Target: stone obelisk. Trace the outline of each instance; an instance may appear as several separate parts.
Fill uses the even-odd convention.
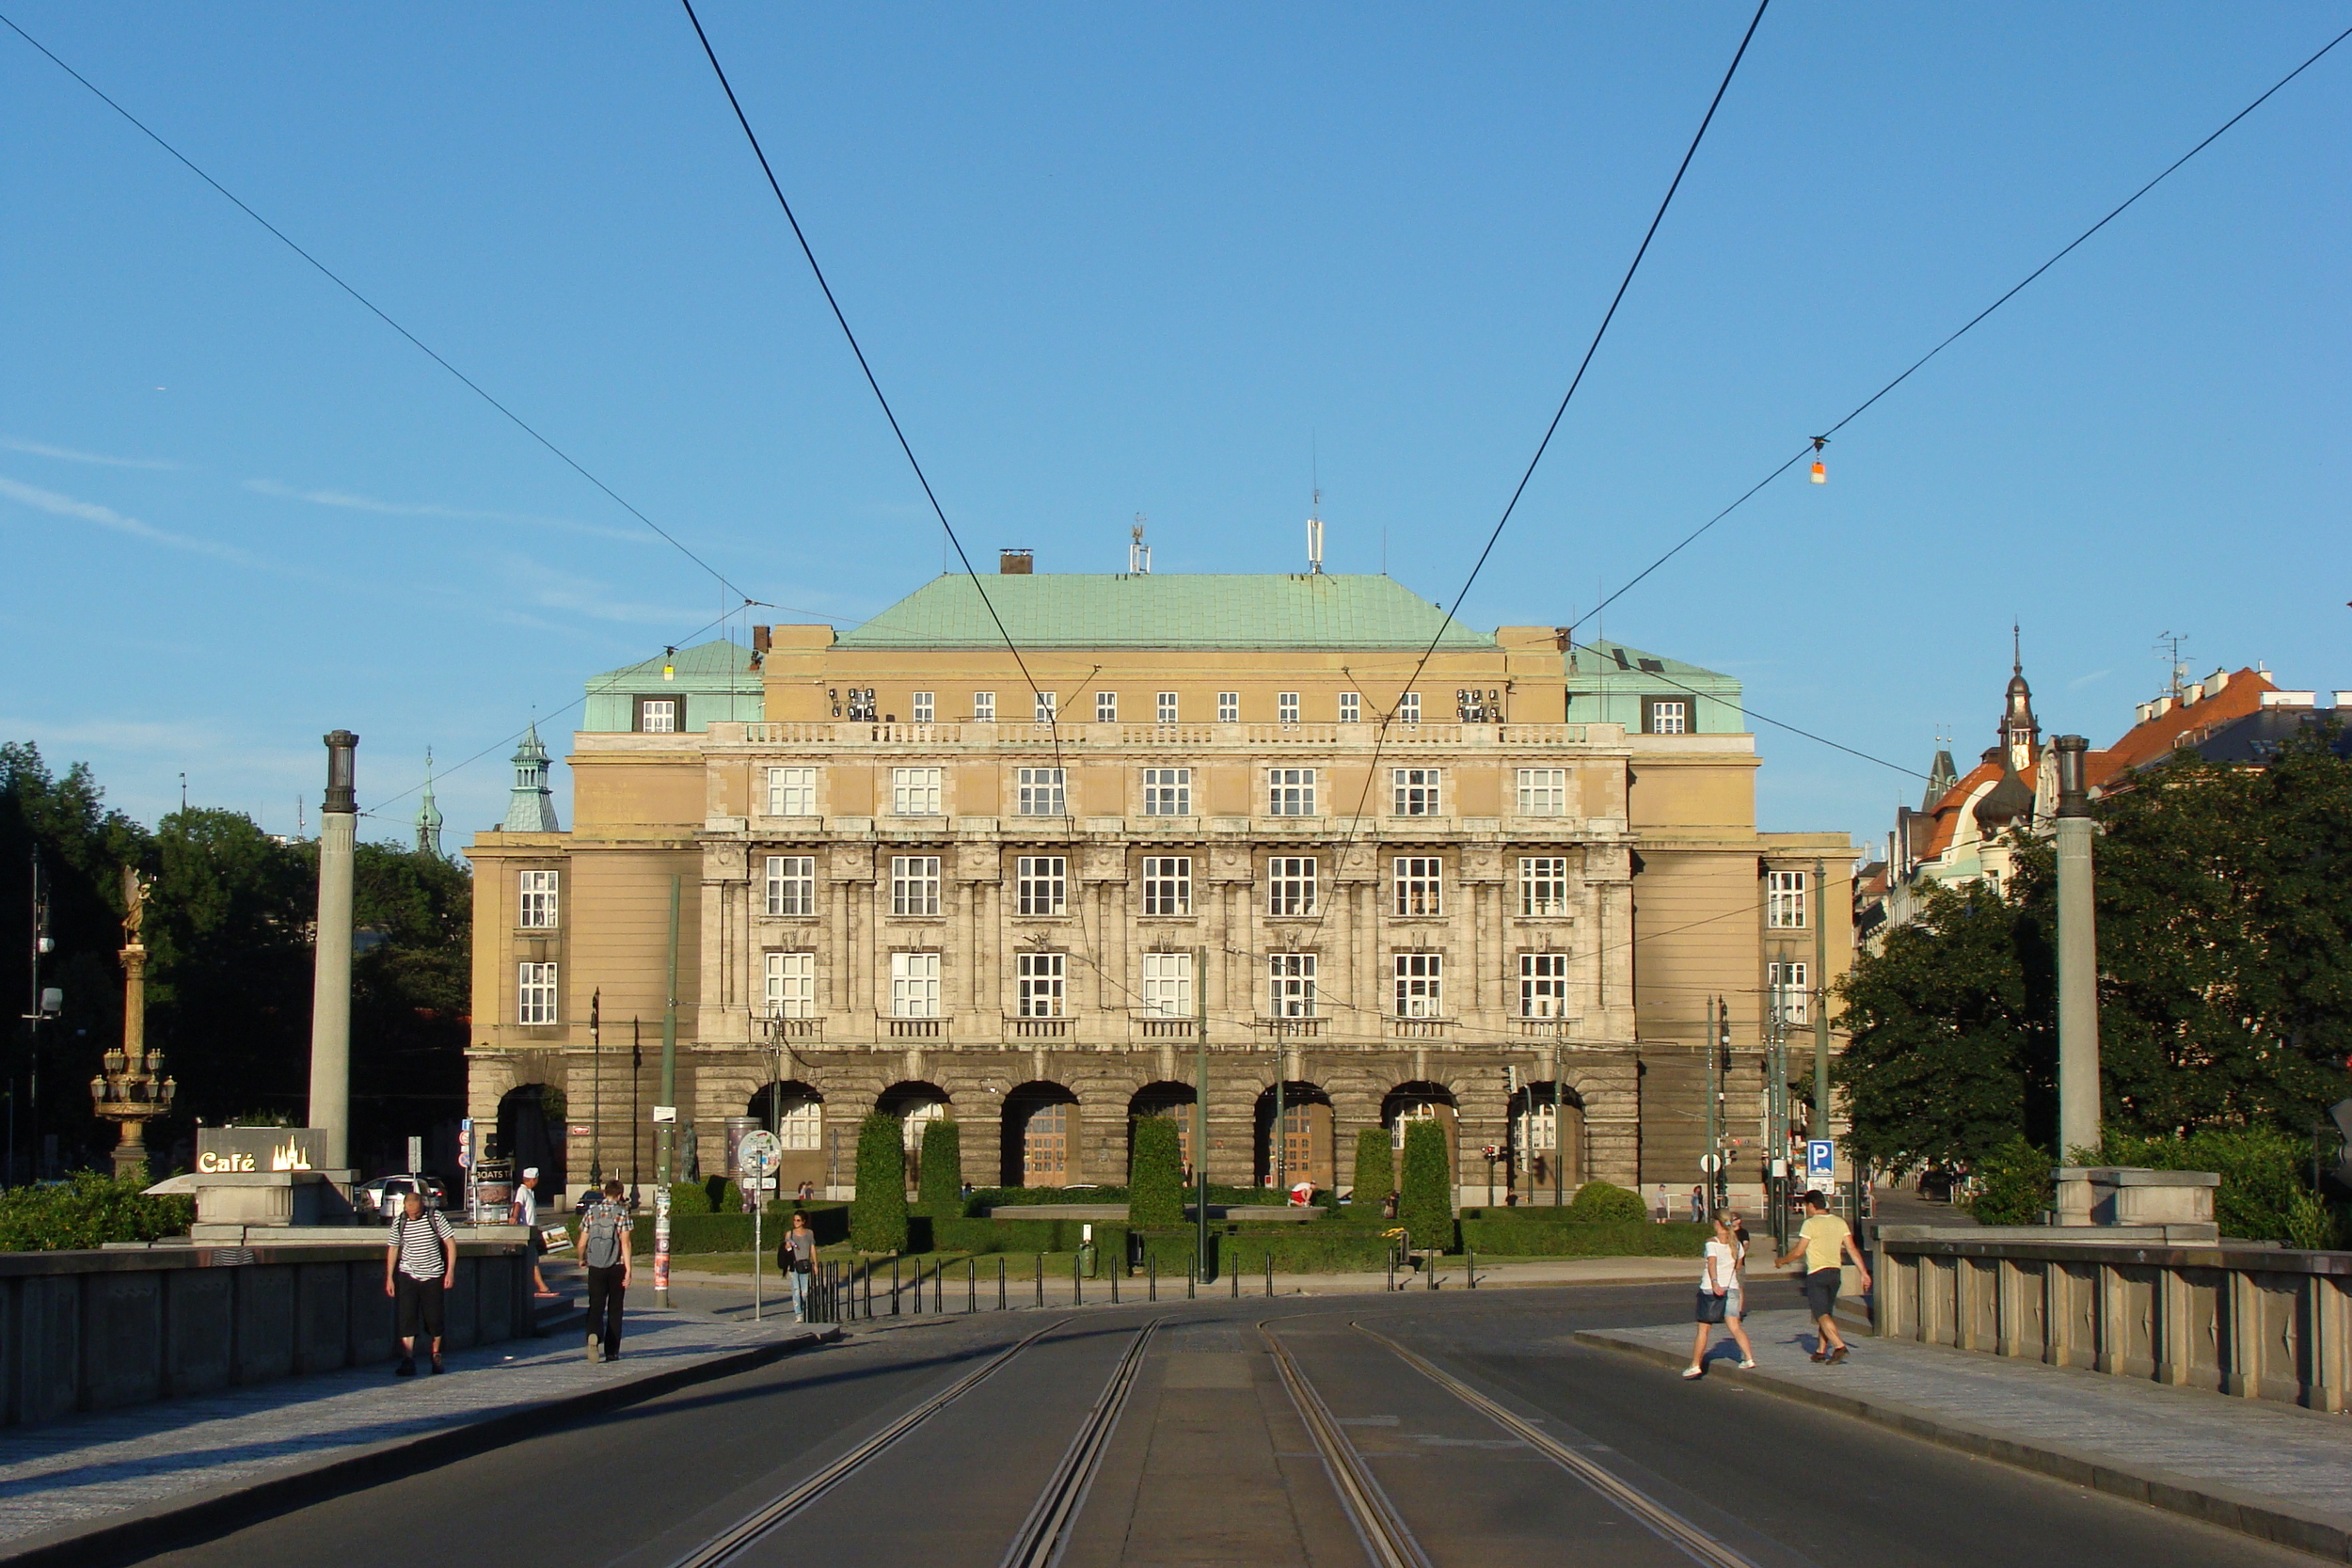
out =
[[[323,737],[328,752],[328,775],[318,843],[318,900],[315,934],[315,971],[308,1124],[318,1131],[315,1164],[340,1183],[349,1181],[349,1076],[354,867],[356,837],[356,734],[339,729]]]

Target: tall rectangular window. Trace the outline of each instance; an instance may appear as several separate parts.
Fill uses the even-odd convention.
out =
[[[1164,691],[1156,695],[1156,721],[1164,724],[1177,722],[1179,714],[1179,693]]]
[[[1311,1018],[1316,1016],[1316,955],[1311,953],[1273,953],[1268,955],[1269,990],[1268,1015],[1278,1018]]]
[[[942,809],[942,769],[937,768],[897,768],[892,769],[892,813],[898,816],[939,815]]]
[[[814,952],[772,952],[766,953],[763,997],[767,1017],[777,1019],[803,1019],[814,1017],[816,978]]]
[[[816,914],[816,861],[814,856],[797,855],[773,855],[766,857],[766,912],[771,916],[807,916]]]
[[[1143,913],[1147,915],[1179,916],[1192,914],[1192,863],[1188,856],[1146,856],[1142,860]]]
[[[1016,857],[1016,913],[1025,916],[1058,916],[1067,912],[1067,858],[1059,856]]]
[[[1152,1017],[1190,1017],[1194,1011],[1193,990],[1193,955],[1186,953],[1146,953],[1142,955],[1142,1012]]]
[[[1025,768],[1016,769],[1015,815],[1030,816],[1067,815],[1065,769],[1058,768]]]
[[[818,815],[817,797],[817,769],[810,768],[770,768],[767,771],[767,814],[772,816],[809,816]]]
[[[1519,913],[1526,917],[1560,917],[1569,913],[1568,863],[1565,857],[1519,857]]]
[[[1443,955],[1432,953],[1401,953],[1393,956],[1395,1016],[1402,1018],[1435,1018],[1443,1016]]]
[[[1400,695],[1396,718],[1401,723],[1417,725],[1422,720],[1421,695],[1417,692],[1406,692]]]
[[[1803,961],[1773,961],[1767,964],[1767,988],[1769,1003],[1778,1013],[1785,1026],[1801,1026],[1809,1023],[1808,964]]]
[[[1392,769],[1392,815],[1403,816],[1433,816],[1440,814],[1439,769],[1427,768],[1402,768]]]
[[[899,916],[935,916],[941,913],[942,891],[941,856],[891,856],[891,913]]]
[[[973,718],[975,721],[993,722],[996,720],[995,694],[992,691],[974,691],[973,696]]]
[[[1056,721],[1057,713],[1057,693],[1050,690],[1040,690],[1035,693],[1034,711],[1035,721],[1041,724],[1050,724]]]
[[[1299,694],[1295,692],[1282,692],[1278,694],[1278,715],[1279,722],[1286,725],[1295,725],[1299,722],[1300,713]]]
[[[1392,861],[1394,894],[1393,909],[1395,915],[1408,917],[1437,916],[1442,914],[1442,860],[1438,857],[1398,857]]]
[[[936,952],[899,952],[890,955],[889,1009],[891,1017],[911,1018],[935,1018],[940,1016],[942,956]]]
[[[527,870],[519,873],[519,897],[517,926],[524,928],[549,929],[559,927],[559,872],[552,870]]]
[[[558,1022],[558,964],[551,962],[524,962],[519,965],[517,1001],[517,1023],[525,1025],[547,1025]]]
[[[1519,957],[1519,1017],[1549,1019],[1565,1017],[1568,955],[1556,952],[1523,953]]]
[[[1097,722],[1115,722],[1118,718],[1118,698],[1116,692],[1099,690],[1095,695],[1095,719]]]
[[[1807,927],[1807,874],[1802,871],[1772,871],[1767,873],[1767,926],[1774,929],[1802,929]]]
[[[1217,718],[1219,722],[1227,723],[1239,722],[1239,692],[1222,691],[1217,694]]]
[[[1516,810],[1519,816],[1558,816],[1565,813],[1565,769],[1557,768],[1524,768],[1517,769]]]
[[[1360,695],[1353,691],[1339,694],[1339,721],[1346,723],[1359,722],[1361,718]]]
[[[1268,815],[1279,816],[1311,816],[1316,815],[1316,778],[1314,768],[1268,768]]]
[[[918,723],[930,723],[934,721],[935,712],[934,693],[930,691],[916,691],[912,694],[911,705],[912,721]]]
[[[1316,912],[1317,894],[1317,863],[1314,857],[1275,856],[1267,862],[1267,914],[1277,916],[1311,916]]]
[[[1065,953],[1022,952],[1016,958],[1017,1016],[1025,1018],[1056,1018],[1065,1016],[1066,957]]]
[[[795,1102],[788,1100],[776,1118],[776,1132],[783,1148],[795,1151],[815,1151],[822,1148],[822,1103],[815,1099],[803,1099]]]
[[[1191,769],[1187,768],[1142,768],[1142,797],[1143,814],[1147,816],[1186,816],[1191,815]]]

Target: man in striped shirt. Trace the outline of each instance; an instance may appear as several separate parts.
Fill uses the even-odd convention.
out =
[[[421,1196],[412,1190],[404,1196],[402,1215],[394,1222],[387,1255],[385,1292],[394,1300],[403,1354],[395,1374],[404,1377],[416,1375],[415,1347],[421,1332],[430,1338],[430,1368],[435,1374],[444,1371],[441,1356],[445,1293],[455,1284],[456,1243],[453,1230],[438,1211],[426,1212]]]

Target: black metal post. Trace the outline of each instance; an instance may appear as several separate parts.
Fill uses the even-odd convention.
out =
[[[977,1312],[977,1259],[967,1258],[967,1314]]]
[[[1007,1309],[1007,1260],[1001,1254],[998,1259],[997,1271],[997,1310]]]
[[[1264,1293],[1269,1299],[1274,1295],[1273,1279],[1273,1266],[1270,1245],[1265,1254],[1264,1277]]]
[[[892,1257],[892,1279],[890,1291],[891,1313],[893,1317],[899,1315],[900,1307],[900,1276],[898,1258],[895,1253]]]
[[[1083,1251],[1073,1252],[1073,1307],[1083,1303],[1082,1268]]]
[[[1043,1264],[1044,1253],[1036,1254],[1035,1301],[1036,1307],[1042,1307],[1045,1304],[1045,1295],[1043,1282]]]
[[[1474,1290],[1476,1285],[1475,1271],[1475,1256],[1474,1249],[1466,1249],[1466,1288]]]
[[[1148,1300],[1156,1303],[1156,1257],[1147,1249]]]

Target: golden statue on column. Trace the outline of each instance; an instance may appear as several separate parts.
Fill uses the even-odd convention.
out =
[[[113,1156],[116,1176],[122,1179],[144,1175],[149,1160],[144,1139],[145,1123],[168,1112],[177,1084],[164,1075],[164,1056],[147,1051],[144,1036],[144,970],[148,953],[142,942],[146,897],[152,883],[127,866],[121,872],[125,911],[122,921],[125,942],[120,953],[126,988],[122,1047],[104,1053],[102,1074],[90,1082],[96,1115],[119,1124],[119,1143]]]

